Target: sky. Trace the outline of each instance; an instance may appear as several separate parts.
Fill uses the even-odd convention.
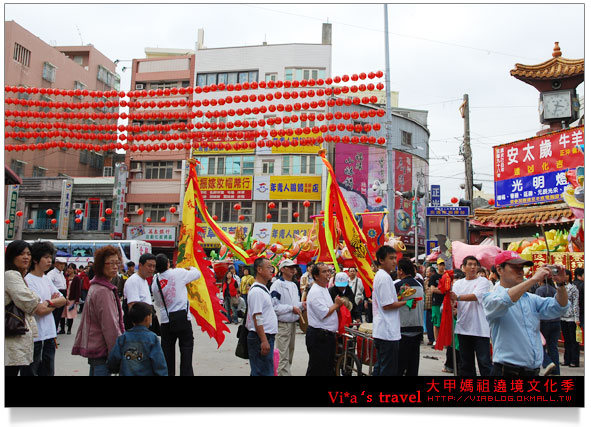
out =
[[[469,94],[471,143],[473,152],[474,183],[482,183],[485,193],[493,194],[493,146],[531,137],[541,128],[538,116],[538,91],[509,75],[516,63],[532,65],[551,59],[555,41],[559,41],[563,57],[573,59],[584,58],[584,4],[389,4],[388,11],[391,82],[391,90],[399,92],[399,107],[427,110],[430,135],[430,184],[440,184],[442,189],[441,202],[446,203],[453,197],[463,197],[465,192],[458,187],[464,180],[464,166],[459,150],[463,138],[464,124],[459,109],[464,94]],[[5,20],[13,20],[51,45],[75,45],[91,43],[111,60],[120,59],[117,69],[122,79],[121,89],[129,90],[131,71],[123,69],[132,58],[144,58],[144,47],[195,49],[198,28],[203,28],[207,48],[285,43],[321,43],[322,22],[332,22],[332,76],[381,70],[385,72],[384,4],[160,4],[155,3],[121,4],[37,4],[5,4]],[[584,84],[578,87],[579,97],[583,96]]]

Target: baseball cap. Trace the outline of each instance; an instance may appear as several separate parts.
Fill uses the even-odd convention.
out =
[[[441,263],[445,264],[445,260],[442,258],[438,258],[437,260],[437,264],[441,264]]]
[[[349,278],[347,274],[343,272],[340,272],[336,274],[335,279],[335,286],[340,287],[344,287],[348,286],[348,284]]]
[[[55,260],[56,263],[62,263],[66,264],[67,262],[67,260],[63,257],[56,257]]]
[[[523,258],[516,252],[512,251],[504,251],[500,253],[495,257],[495,265],[499,265],[505,263],[520,265],[520,264],[533,267],[534,263]]]
[[[295,266],[296,264],[293,260],[289,259],[284,259],[279,265],[279,270],[280,270],[284,267],[286,267]]]

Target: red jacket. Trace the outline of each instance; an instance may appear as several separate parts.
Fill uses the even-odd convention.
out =
[[[229,283],[229,292],[231,297],[237,296],[238,294],[238,289],[237,284],[235,279],[232,279]],[[223,284],[222,293],[225,297],[226,293],[226,290],[228,286],[228,282],[224,281]]]
[[[79,273],[79,275],[82,279],[83,280],[82,289],[85,290],[89,290],[90,286],[90,280],[84,271],[83,271]]]

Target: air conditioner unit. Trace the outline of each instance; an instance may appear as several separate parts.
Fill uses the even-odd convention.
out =
[[[135,89],[138,90],[143,90],[145,85],[143,84],[145,83],[136,83],[135,85]]]
[[[131,204],[127,206],[127,208],[128,212],[133,213],[134,213],[139,209],[140,205],[136,204]]]
[[[84,204],[82,203],[73,203],[73,209],[74,211],[78,209],[82,209],[84,208]]]

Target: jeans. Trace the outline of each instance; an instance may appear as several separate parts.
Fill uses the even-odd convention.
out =
[[[413,336],[409,336],[403,334],[399,343],[398,363],[397,376],[418,376],[420,357],[420,346],[422,334],[418,334]]]
[[[374,338],[374,343],[377,353],[377,360],[374,366],[372,374],[374,376],[396,376],[398,369],[398,359],[400,340],[394,341],[390,341]]]
[[[572,321],[561,321],[561,328],[564,340],[564,363],[568,365],[573,363],[575,366],[579,366],[579,344],[576,340],[576,322]]]
[[[431,309],[425,309],[425,327],[427,332],[428,340],[431,343],[435,341],[434,331],[433,327],[432,318],[432,314]]]
[[[546,345],[544,348],[544,359],[542,365],[544,368],[552,362],[556,365],[551,372],[552,374],[560,375],[560,366],[558,346],[558,342],[561,332],[561,328],[560,321],[540,321],[540,330],[546,341]]]
[[[55,362],[56,343],[54,337],[46,340],[34,342],[34,353],[33,362],[27,367],[21,369],[21,376],[55,376],[54,366]]]
[[[90,368],[89,371],[89,376],[111,376],[111,373],[107,366],[106,357],[101,359],[89,359]]]
[[[248,351],[251,370],[251,376],[274,376],[274,360],[273,360],[275,336],[274,334],[266,334],[267,340],[270,346],[270,350],[268,354],[264,356],[261,353],[261,341],[257,333],[253,331],[249,331],[247,338]]]
[[[187,318],[181,325],[177,328],[171,328],[170,322],[161,323],[161,345],[165,358],[168,369],[168,376],[175,376],[176,351],[175,347],[178,339],[180,352],[180,376],[194,376],[192,362],[194,343],[194,338],[191,323]]]
[[[474,336],[458,334],[460,358],[459,371],[459,376],[476,376],[476,370],[474,362],[474,357],[475,355],[478,365],[480,376],[491,376],[492,362],[490,352],[490,339],[487,337]]]
[[[309,360],[307,369],[306,376],[334,376],[336,364],[335,358],[336,348],[336,334],[332,332],[308,326],[306,333],[306,345],[309,356]]]
[[[234,323],[238,323],[238,317],[237,315],[238,305],[232,305],[231,302],[231,297],[229,296],[225,296],[224,299],[224,308],[227,314],[227,316],[228,320],[233,322]]]

